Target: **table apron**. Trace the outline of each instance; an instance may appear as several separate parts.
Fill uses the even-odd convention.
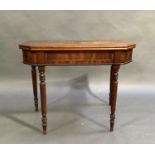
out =
[[[23,63],[26,64],[36,64],[41,65],[39,64],[46,65],[91,65],[110,64],[115,64],[113,63],[120,64],[124,64],[132,61],[132,49],[124,51],[121,50],[119,51],[27,51],[23,50]]]

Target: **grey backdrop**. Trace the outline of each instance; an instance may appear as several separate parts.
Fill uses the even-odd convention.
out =
[[[154,42],[155,34],[154,28],[155,22],[155,11],[0,11],[0,51],[1,53],[0,58],[0,62],[1,78],[6,78],[6,77],[18,79],[27,78],[26,76],[28,72],[27,68],[22,63],[22,57],[21,52],[18,48],[18,44],[24,41],[29,40],[86,40],[113,39],[128,40],[133,42],[137,44],[137,47],[134,51],[133,63],[129,65],[123,66],[121,69],[121,75],[122,79],[126,82],[134,83],[147,84],[152,84],[154,77],[151,72],[155,72],[154,61],[155,51],[154,53],[155,46]],[[66,68],[62,67],[56,68],[53,67],[49,73],[54,77],[52,78],[58,79],[62,77],[67,78],[77,76],[86,72],[89,72],[91,77],[95,75],[97,77],[101,75],[101,73],[105,71],[105,67],[97,67],[94,69],[90,69],[90,67],[85,67],[83,70],[81,67],[73,68],[75,67]]]
[[[36,116],[33,112],[33,105],[31,83],[30,67],[22,64],[22,53],[18,48],[18,44],[24,41],[31,40],[105,40],[111,40],[113,39],[130,41],[137,44],[137,46],[133,53],[133,62],[127,65],[123,65],[120,70],[119,81],[119,92],[126,95],[123,101],[123,96],[118,98],[118,107],[120,103],[131,110],[126,117],[132,122],[130,113],[132,113],[139,117],[138,112],[140,112],[142,117],[149,114],[154,107],[153,100],[154,87],[155,63],[155,11],[0,11],[0,109],[2,117],[0,123],[2,127],[0,131],[3,135],[0,142],[5,143],[23,143],[21,142],[30,143],[68,143],[84,143],[82,142],[91,143],[142,143],[148,142],[154,143],[155,134],[148,135],[151,137],[135,137],[135,139],[130,139],[131,135],[129,134],[128,138],[122,139],[112,137],[108,137],[103,140],[98,140],[94,137],[89,141],[84,141],[88,138],[80,138],[69,136],[67,131],[73,129],[71,128],[58,132],[58,135],[63,134],[61,135],[67,134],[66,137],[61,138],[57,135],[53,141],[54,134],[51,134],[51,140],[44,139],[39,137],[31,138],[30,133],[35,135],[35,129],[41,131],[40,121],[40,117],[35,118]],[[68,108],[72,107],[69,112],[77,111],[77,109],[73,109],[72,102],[77,102],[84,103],[90,98],[82,95],[86,93],[85,88],[91,94],[89,95],[99,100],[97,101],[92,99],[87,103],[97,104],[97,102],[105,101],[105,104],[108,104],[109,75],[109,66],[73,67],[60,67],[47,67],[46,71],[47,75],[46,79],[48,84],[48,100],[49,108],[57,101],[58,103],[62,102],[62,108],[61,106],[51,110],[52,111],[57,111],[61,113],[67,106],[63,105],[64,99],[62,96],[71,88],[72,88],[67,98],[72,99],[66,102],[67,105],[70,101]],[[109,112],[106,113],[101,113],[100,117],[106,114],[107,126],[106,131],[108,130]],[[32,113],[26,124],[25,116],[20,115],[28,113],[31,111]],[[26,133],[30,136],[25,141],[21,140],[21,135]],[[11,132],[15,140],[6,136]],[[34,128],[33,120],[38,121],[38,125]],[[13,126],[16,122],[17,126],[11,129],[9,125]],[[143,110],[138,110],[141,105],[144,105]],[[152,125],[147,122],[149,124],[141,123],[145,126]],[[120,117],[120,128],[123,128]],[[36,136],[41,136],[39,131]],[[18,119],[12,116],[16,114]],[[17,127],[20,131],[20,133],[16,131]],[[62,119],[59,124],[65,121]],[[132,109],[129,108],[129,105],[134,108]],[[10,120],[7,124],[5,120]],[[103,119],[100,124],[104,124]],[[129,131],[133,129],[123,129]],[[153,128],[151,127],[146,130],[150,130]],[[98,135],[98,138],[104,136]],[[52,121],[50,126],[53,127]],[[109,134],[107,131],[104,135]],[[142,135],[143,131],[138,135]],[[137,108],[133,107],[137,105]],[[148,110],[145,108],[151,108]],[[150,106],[145,106],[150,104]]]

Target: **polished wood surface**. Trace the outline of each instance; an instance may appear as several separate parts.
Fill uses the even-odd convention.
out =
[[[31,50],[35,51],[42,50],[48,50],[46,51],[53,50],[111,50],[115,49],[120,50],[124,50],[131,49],[135,47],[135,44],[129,42],[121,41],[113,41],[105,40],[103,41],[56,41],[31,41],[25,42],[19,45],[19,48],[27,50]]]
[[[23,57],[23,64],[27,64],[32,66],[32,78],[34,97],[35,109],[38,110],[37,80],[36,65],[39,71],[40,87],[41,103],[42,119],[43,133],[46,134],[47,126],[47,119],[46,112],[47,114],[46,99],[46,93],[45,70],[45,66],[66,65],[76,65],[74,66],[81,65],[111,65],[110,78],[110,82],[109,105],[111,106],[110,121],[110,131],[113,131],[114,127],[115,115],[116,103],[117,95],[118,75],[119,69],[121,64],[126,64],[132,61],[132,55],[133,49],[136,45],[132,43],[124,41],[57,41],[59,42],[53,41],[28,41],[19,45],[19,48],[22,49]]]
[[[110,51],[105,51],[107,50],[101,51],[70,51],[68,54],[68,51],[50,51],[52,52],[42,51],[34,52],[30,50],[31,51],[27,51],[23,50],[23,62],[24,64],[45,65],[94,65],[111,64],[115,63],[119,64],[123,64],[128,63],[132,61],[132,49],[124,51],[117,51],[116,53],[116,50]]]
[[[75,41],[70,42],[68,41],[64,42],[36,41],[32,41],[30,42],[26,42],[19,45],[19,48],[23,50],[23,63],[27,64],[46,65],[94,65],[111,64],[115,63],[122,64],[131,62],[132,58],[132,50],[135,46],[135,44],[130,43],[122,41],[85,41],[81,42],[79,41],[75,42]]]

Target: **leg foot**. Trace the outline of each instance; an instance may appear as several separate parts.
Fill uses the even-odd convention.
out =
[[[42,114],[42,124],[43,130],[43,134],[46,134],[47,132],[47,121],[46,114]]]
[[[115,115],[110,115],[110,120],[111,118],[110,123],[110,131],[112,132],[114,129],[114,125]]]

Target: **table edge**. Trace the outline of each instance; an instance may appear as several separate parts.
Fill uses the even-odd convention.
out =
[[[123,47],[32,47],[21,45],[19,45],[19,49],[33,51],[70,51],[85,50],[110,50],[108,51],[113,50],[127,50],[132,49],[136,47],[136,44],[132,44],[134,45]]]

